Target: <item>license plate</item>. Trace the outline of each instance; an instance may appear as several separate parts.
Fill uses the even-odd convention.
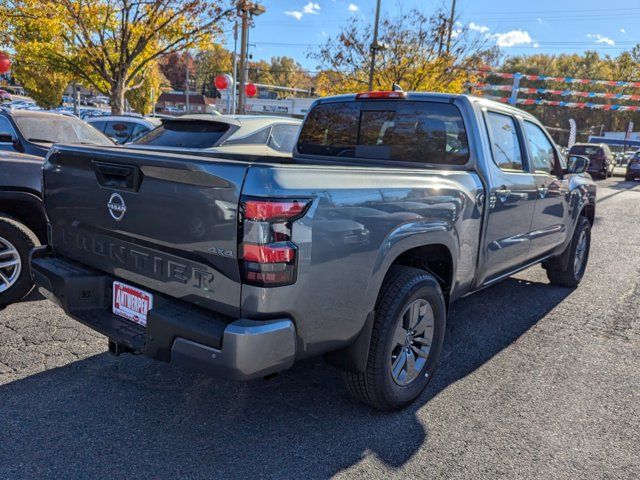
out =
[[[146,326],[147,320],[147,315],[153,304],[153,295],[138,288],[116,281],[113,284],[113,296],[112,309],[113,313],[129,320],[142,326]]]

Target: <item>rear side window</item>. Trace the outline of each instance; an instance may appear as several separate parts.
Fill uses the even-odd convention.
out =
[[[388,101],[319,104],[309,113],[300,133],[297,146],[300,153],[338,157],[373,159],[432,164],[462,165],[469,160],[469,150],[466,132],[460,111],[454,105],[434,102]]]
[[[279,152],[286,153],[292,153],[300,128],[298,125],[282,124],[275,124],[272,128],[268,143],[268,146]]]
[[[173,121],[169,120],[134,142],[134,144],[143,145],[172,147],[193,148],[209,148],[217,146],[220,140],[230,128],[230,125],[225,123],[212,121],[201,121],[195,120]]]
[[[105,127],[107,122],[105,121],[91,121],[93,122],[88,122],[91,126],[95,128],[101,132],[104,132]]]
[[[269,135],[270,127],[266,127],[249,135],[245,137],[234,139],[236,138],[232,138],[224,142],[224,145],[266,145]]]
[[[116,139],[118,143],[122,144],[128,141],[131,137],[133,129],[135,125],[134,123],[125,122],[121,121],[108,121],[104,129],[104,132],[108,137]]]
[[[516,128],[515,120],[511,116],[492,112],[487,113],[491,140],[493,157],[495,162],[501,170],[519,172],[523,171],[522,151]]]

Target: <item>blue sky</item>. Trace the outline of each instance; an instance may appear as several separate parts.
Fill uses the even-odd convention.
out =
[[[534,2],[520,2],[513,0],[457,0],[456,8],[459,15],[459,21],[501,46],[506,54],[581,52],[588,49],[614,55],[640,42],[640,0],[538,0]],[[327,36],[335,36],[349,16],[358,15],[373,23],[376,0],[261,0],[268,12],[255,19],[255,25],[250,34],[251,52],[255,59],[267,59],[284,55],[296,58],[306,69],[315,70],[315,62],[305,57],[307,50],[324,42]],[[429,13],[442,5],[450,6],[450,0],[382,0],[383,11],[392,14],[400,9],[408,9],[415,6]],[[233,50],[232,33],[226,33],[227,46]]]

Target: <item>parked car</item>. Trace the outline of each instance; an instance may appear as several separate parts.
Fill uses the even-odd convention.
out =
[[[89,117],[85,121],[119,144],[129,143],[136,140],[160,125],[161,121],[152,117],[146,117],[123,115],[118,116],[112,115]]]
[[[244,380],[276,374],[302,359],[324,354],[330,363],[344,370],[347,387],[355,398],[384,411],[402,408],[417,398],[434,375],[443,340],[450,302],[493,284],[531,265],[542,263],[552,284],[577,287],[586,270],[595,211],[596,186],[586,171],[589,160],[573,155],[567,165],[544,127],[529,113],[488,100],[460,95],[393,92],[368,93],[319,99],[313,103],[303,125],[292,157],[256,161],[249,155],[226,161],[213,155],[193,155],[192,147],[205,147],[242,127],[242,122],[189,121],[165,123],[159,132],[189,147],[168,152],[138,149],[61,146],[49,155],[43,174],[46,212],[50,221],[51,245],[34,251],[31,266],[36,283],[72,317],[107,336],[111,353],[134,352],[229,378]]]
[[[8,102],[12,101],[12,97],[10,93],[5,90],[0,89],[0,102]]]
[[[301,124],[301,120],[285,117],[250,115],[221,115],[193,114],[163,120],[159,127],[132,143],[136,147],[155,149],[169,149],[178,150],[191,149],[223,154],[247,154],[259,156],[291,156]]]
[[[634,180],[640,178],[640,149],[632,156],[627,164],[625,175],[625,180],[628,181]]]
[[[22,110],[0,111],[0,307],[19,300],[33,287],[28,266],[28,253],[34,245],[47,243],[46,220],[41,200],[42,167],[44,162],[44,157],[54,143],[61,142],[68,143],[102,145],[114,145],[111,141],[98,131],[78,119],[52,113],[45,113]]]
[[[570,149],[570,155],[579,155],[589,158],[590,162],[587,172],[596,177],[607,178],[612,176],[615,166],[615,162],[611,151],[607,144],[603,144],[576,143]]]

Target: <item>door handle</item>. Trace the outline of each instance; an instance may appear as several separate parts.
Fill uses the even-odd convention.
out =
[[[501,186],[500,188],[495,190],[495,193],[498,199],[502,202],[505,203],[511,194],[511,190],[506,188],[506,186]]]
[[[537,190],[538,194],[540,198],[545,198],[548,192],[549,188],[546,186],[543,185],[537,188]]]

